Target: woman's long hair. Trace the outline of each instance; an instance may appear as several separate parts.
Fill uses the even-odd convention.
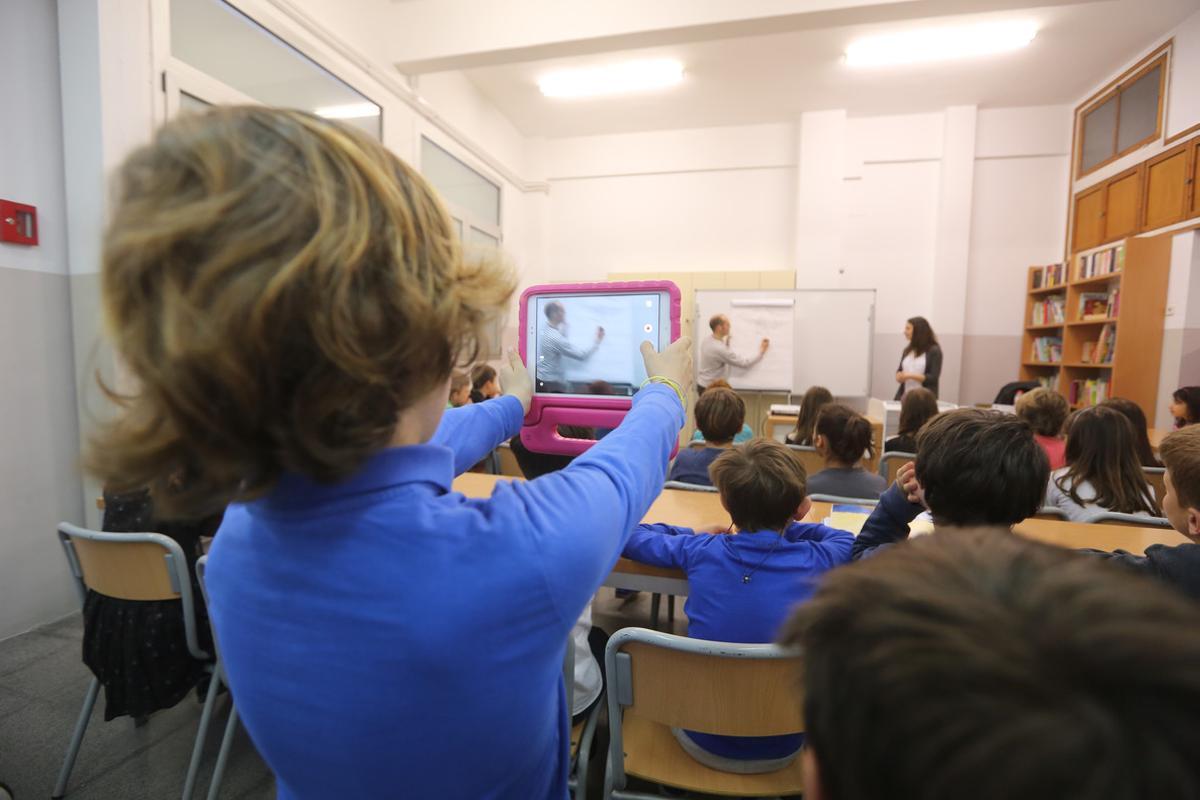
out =
[[[787,438],[789,443],[805,446],[812,446],[814,438],[814,431],[818,416],[823,407],[833,402],[833,396],[829,389],[822,386],[813,386],[808,389],[803,397],[795,430]]]
[[[903,351],[903,355],[913,354],[919,356],[925,354],[934,346],[939,345],[936,337],[928,321],[923,317],[917,316],[907,320],[908,324],[912,325],[913,330],[911,339]]]
[[[917,433],[926,422],[939,413],[939,409],[936,397],[931,391],[920,387],[909,390],[905,393],[902,400],[899,418],[898,435],[915,437]]]
[[[1123,398],[1111,398],[1100,404],[1106,407],[1112,408],[1125,416],[1129,421],[1133,429],[1137,457],[1143,467],[1161,467],[1159,460],[1155,455],[1149,439],[1147,421],[1142,409],[1133,401]]]
[[[1110,407],[1095,406],[1078,411],[1069,419],[1065,455],[1067,467],[1064,473],[1055,479],[1056,485],[1076,503],[1082,506],[1090,502],[1113,512],[1126,513],[1147,512],[1156,516],[1160,514],[1136,454],[1133,426],[1124,415]],[[1095,493],[1095,499],[1085,501],[1077,491],[1084,481],[1090,483]]]

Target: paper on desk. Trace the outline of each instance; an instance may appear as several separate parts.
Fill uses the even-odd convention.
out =
[[[834,504],[831,515],[823,520],[823,524],[833,528],[850,532],[857,536],[873,509],[865,506]],[[934,526],[931,516],[928,512],[924,512],[915,519],[909,525],[910,536],[924,535],[933,532]]]

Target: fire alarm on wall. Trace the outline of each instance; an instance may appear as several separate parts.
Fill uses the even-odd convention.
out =
[[[38,242],[37,219],[37,211],[35,206],[0,199],[0,242],[31,246],[36,246]]]

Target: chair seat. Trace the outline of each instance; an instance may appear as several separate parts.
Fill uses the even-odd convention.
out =
[[[803,793],[802,759],[798,756],[784,769],[769,773],[747,775],[730,773],[715,770],[697,762],[682,749],[667,726],[626,713],[622,727],[626,774],[678,788],[710,794],[746,797],[790,795]]]

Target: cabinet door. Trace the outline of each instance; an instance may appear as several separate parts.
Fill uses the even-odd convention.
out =
[[[1126,237],[1137,232],[1141,205],[1141,169],[1138,167],[1111,178],[1107,183],[1107,195],[1104,219],[1104,237],[1103,241],[1107,242]]]
[[[1085,250],[1100,245],[1103,240],[1105,194],[1106,186],[1102,184],[1078,194],[1075,200],[1073,251]]]
[[[1178,222],[1186,218],[1189,201],[1189,168],[1190,156],[1188,144],[1166,152],[1147,162],[1145,166],[1145,190],[1144,207],[1141,229],[1151,230]]]
[[[1200,216],[1200,139],[1196,139],[1192,145],[1191,172],[1191,190],[1192,196],[1190,213],[1189,216]]]

